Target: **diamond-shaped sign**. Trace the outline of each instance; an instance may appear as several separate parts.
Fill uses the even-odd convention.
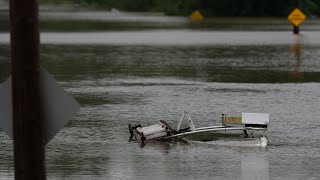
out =
[[[306,19],[306,15],[300,10],[301,9],[295,8],[290,14],[288,17],[289,20],[293,25],[298,26]]]
[[[195,10],[191,15],[190,17],[192,20],[196,20],[200,21],[204,19],[204,18],[200,11],[199,10]]]
[[[64,90],[45,69],[41,68],[40,75],[40,84],[42,91],[42,105],[44,116],[44,141],[46,145],[68,121],[80,108],[80,106],[77,101]],[[5,82],[0,85],[0,128],[4,131],[11,137],[13,137],[12,120],[12,102],[11,77]]]

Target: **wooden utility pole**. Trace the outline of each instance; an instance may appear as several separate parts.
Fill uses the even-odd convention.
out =
[[[41,180],[46,179],[45,170],[45,153],[43,137],[43,117],[40,104],[41,99],[40,99],[39,72],[39,41],[38,18],[38,5],[36,0],[10,0],[10,15],[11,37],[12,78],[12,93],[13,115],[13,128],[14,150],[15,176],[16,180]]]

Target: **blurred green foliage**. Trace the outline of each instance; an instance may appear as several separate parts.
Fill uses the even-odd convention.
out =
[[[40,3],[69,4],[78,4],[84,6],[92,6],[107,9],[114,8],[127,11],[151,11],[164,12],[169,15],[188,15],[196,9],[200,9],[205,16],[225,16],[223,17],[234,16],[261,17],[268,16],[286,16],[293,10],[296,0],[40,0]],[[320,15],[320,0],[298,0],[299,6],[302,10],[302,11],[308,15]]]

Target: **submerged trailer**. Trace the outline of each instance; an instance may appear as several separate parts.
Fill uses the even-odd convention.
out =
[[[233,117],[222,114],[222,121],[221,125],[204,127],[196,128],[189,114],[185,110],[180,119],[176,129],[171,128],[165,121],[161,120],[156,124],[144,127],[140,125],[134,126],[129,125],[130,137],[129,141],[137,141],[141,148],[145,146],[148,141],[185,141],[195,143],[204,143],[220,145],[243,146],[249,146],[266,147],[268,144],[268,138],[264,135],[268,128],[269,120],[269,114],[261,113],[242,113],[242,117]],[[182,129],[181,125],[186,118],[188,122],[188,127]]]

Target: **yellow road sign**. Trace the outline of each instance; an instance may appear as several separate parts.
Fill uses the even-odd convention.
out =
[[[203,16],[200,12],[199,10],[196,10],[191,14],[190,18],[193,20],[203,20],[204,17]]]
[[[301,9],[295,8],[290,14],[288,17],[289,20],[293,25],[298,26],[306,19],[306,15],[300,10]]]

